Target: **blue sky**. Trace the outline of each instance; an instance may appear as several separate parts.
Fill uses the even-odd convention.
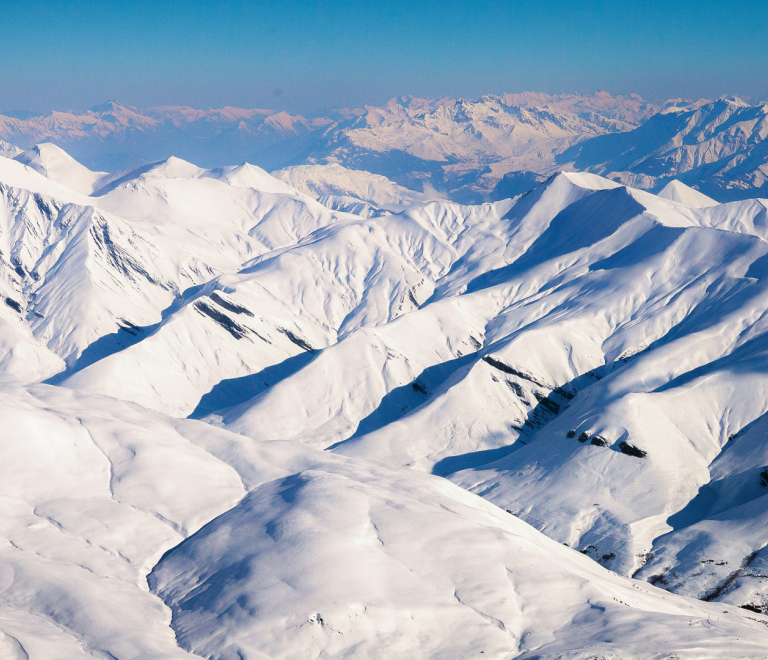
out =
[[[0,110],[83,109],[111,98],[135,106],[182,103],[200,107],[230,105],[279,108],[305,112],[324,107],[380,103],[396,95],[479,97],[483,94],[531,90],[588,92],[603,88],[613,93],[636,92],[650,99],[731,95],[768,97],[768,11],[765,0],[648,2],[483,0],[473,2],[412,0],[408,2],[225,1],[72,1],[4,0],[0,5]]]

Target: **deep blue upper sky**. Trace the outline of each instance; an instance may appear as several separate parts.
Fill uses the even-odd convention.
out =
[[[636,92],[648,98],[717,96],[730,93],[759,99],[768,95],[768,11],[766,0],[586,1],[475,0],[434,2],[276,0],[265,2],[186,0],[8,1],[0,9],[0,110],[83,109],[111,98],[132,105],[186,104],[201,107],[232,105],[308,111],[321,107],[378,104],[396,95],[479,97],[483,94],[520,91],[589,92],[601,88],[613,93]]]

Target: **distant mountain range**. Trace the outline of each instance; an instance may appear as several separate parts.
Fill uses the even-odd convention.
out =
[[[363,110],[342,110],[330,112],[325,116],[306,117],[268,110],[231,108],[199,110],[184,106],[163,106],[140,110],[111,101],[82,113],[68,112],[53,112],[47,115],[22,119],[0,115],[0,139],[24,149],[42,142],[51,142],[62,148],[91,169],[115,171],[166,158],[170,155],[186,158],[201,164],[213,166],[245,162],[260,162],[272,168],[282,165],[287,159],[304,151],[326,127],[356,119]]]
[[[604,92],[587,96],[534,94],[487,96],[478,101],[447,99],[432,100],[401,96],[380,107],[332,110],[305,117],[271,110],[230,108],[199,110],[183,106],[163,106],[142,110],[110,102],[81,113],[61,112],[23,119],[0,115],[0,139],[24,150],[43,142],[55,143],[92,170],[116,171],[175,155],[208,168],[250,162],[270,170],[300,164],[333,163],[382,175],[421,193],[425,184],[456,198],[483,198],[506,172],[516,170],[550,171],[555,165],[555,155],[581,140],[611,132],[631,130],[662,107],[644,101],[636,95],[614,97]]]
[[[414,200],[439,197],[462,203],[476,203],[521,195],[558,170],[585,170],[640,188],[657,191],[676,178],[720,201],[748,198],[768,189],[768,105],[750,105],[736,98],[689,102],[677,99],[654,105],[636,95],[616,96],[601,92],[589,95],[524,93],[486,96],[478,100],[396,98],[380,107],[337,109],[306,116],[261,109],[222,108],[203,111],[183,106],[165,106],[141,110],[110,102],[82,113],[60,112],[24,119],[0,116],[0,155],[14,157],[20,151],[46,141],[60,146],[92,170],[113,172],[164,159],[173,154],[208,168],[251,162],[270,171],[281,170],[280,178],[307,186],[305,192],[344,197],[350,192],[359,202],[362,179],[346,191],[340,180],[381,175],[390,180],[394,196]],[[337,199],[338,208],[346,208],[350,200]]]

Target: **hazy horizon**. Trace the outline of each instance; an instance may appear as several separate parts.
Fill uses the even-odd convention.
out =
[[[603,88],[613,95],[636,93],[650,101],[671,98],[715,98],[726,94],[760,100],[768,94],[768,17],[758,2],[634,2],[631,6],[594,0],[581,3],[520,1],[373,3],[293,1],[279,4],[256,2],[213,3],[206,0],[184,3],[63,1],[53,4],[35,0],[6,7],[0,21],[5,36],[0,48],[5,66],[0,74],[0,109],[37,115],[64,109],[81,111],[110,99],[141,108],[170,104],[201,108],[232,107],[281,109],[293,113],[309,113],[323,108],[379,105],[396,96],[477,98],[488,93],[536,90],[548,93],[589,93]]]

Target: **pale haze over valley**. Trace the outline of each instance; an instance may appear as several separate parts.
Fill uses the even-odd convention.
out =
[[[768,40],[768,11],[758,2],[318,2],[34,2],[3,7],[0,79],[0,646],[2,660],[253,660],[274,659],[768,660]]]

